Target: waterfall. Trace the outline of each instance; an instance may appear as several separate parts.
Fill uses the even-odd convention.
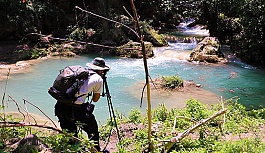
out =
[[[181,22],[177,27],[176,25],[177,30],[179,30],[182,34],[183,35],[190,35],[205,36],[209,36],[209,30],[205,29],[203,28],[205,27],[198,25],[193,26],[195,27],[189,27],[187,26],[195,22],[195,20],[193,19],[189,19],[186,21]]]

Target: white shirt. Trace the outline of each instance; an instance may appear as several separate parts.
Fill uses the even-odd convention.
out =
[[[75,104],[80,104],[84,103],[86,98],[88,95],[88,93],[100,93],[102,92],[103,84],[103,80],[101,76],[96,73],[92,71],[91,73],[94,73],[89,75],[87,81],[86,79],[84,83],[81,87],[78,94],[77,92],[75,96],[77,97],[81,95],[84,95],[80,97],[75,101]]]

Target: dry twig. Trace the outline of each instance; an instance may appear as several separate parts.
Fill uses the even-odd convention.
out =
[[[5,110],[4,105],[5,107],[4,102],[5,96],[7,84],[10,73],[11,69],[11,67],[8,68],[7,76],[5,84],[4,93],[2,99],[2,107],[4,112],[4,116],[3,120],[5,120]]]
[[[166,151],[167,153],[171,147],[176,143],[180,142],[181,140],[187,136],[192,132],[198,128],[214,118],[223,114],[227,111],[227,109],[223,109],[213,115],[206,119],[203,119],[199,121],[199,122],[182,133],[177,133],[179,134],[175,137],[173,137],[169,140],[160,140],[160,142],[169,142],[165,145]]]
[[[26,102],[30,104],[36,108],[44,115],[51,121],[56,128],[58,127],[56,125],[51,118],[42,111],[39,107],[28,101],[24,99],[23,98],[24,102]]]
[[[20,110],[20,108],[23,109],[24,112],[28,112],[17,102],[9,95],[7,96],[15,103],[20,114],[22,114],[23,117],[23,121],[25,121],[25,117],[26,117],[24,113]],[[35,123],[36,125],[37,123],[37,122],[34,117],[29,114],[28,115],[30,116],[34,119]]]
[[[0,121],[0,128],[7,127],[36,127],[48,129],[64,134],[68,135],[68,133],[66,133],[59,129],[51,126],[37,124],[33,124],[21,122],[10,122]],[[81,142],[82,140],[78,138],[73,136],[74,140]]]

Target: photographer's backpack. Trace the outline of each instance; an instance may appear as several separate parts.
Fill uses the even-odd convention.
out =
[[[79,90],[82,85],[89,75],[89,70],[86,68],[79,65],[75,65],[77,66],[68,66],[61,70],[60,69],[60,73],[56,78],[52,86],[48,89],[48,93],[59,102],[69,103],[69,104],[74,102],[78,97],[75,97],[75,94],[80,91]],[[79,96],[80,97],[84,95]]]

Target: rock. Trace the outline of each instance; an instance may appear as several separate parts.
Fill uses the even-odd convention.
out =
[[[201,84],[196,84],[196,88],[197,86],[198,88],[201,87]]]
[[[163,35],[158,34],[158,32],[153,29],[150,28],[145,34],[146,41],[150,42],[155,46],[157,47],[168,46],[168,43],[166,37],[162,36]]]
[[[0,65],[0,69],[7,69],[12,68],[8,65]]]
[[[30,134],[24,138],[17,141],[14,142],[16,143],[9,143],[7,146],[10,148],[14,148],[13,152],[15,152],[26,153],[30,151],[31,152],[42,152],[49,153],[53,152],[48,148],[48,146],[41,141],[36,135],[32,134]]]
[[[220,59],[225,57],[224,56],[222,52],[220,50],[220,45],[221,47],[219,40],[215,37],[206,37],[195,47],[190,55],[190,61],[208,62],[209,63],[217,63],[222,60]]]
[[[23,61],[20,61],[16,62],[16,67],[20,67],[25,68],[23,67],[28,67],[29,65],[27,62]]]

